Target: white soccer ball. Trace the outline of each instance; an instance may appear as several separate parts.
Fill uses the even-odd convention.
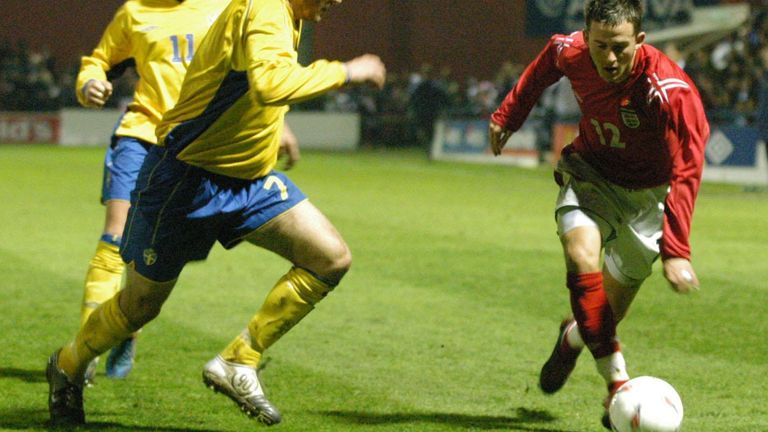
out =
[[[619,432],[675,432],[680,431],[683,418],[683,407],[681,399],[676,390],[667,382],[658,378],[647,376],[643,376],[629,380],[617,390],[610,402],[609,409],[610,420],[614,431]]]

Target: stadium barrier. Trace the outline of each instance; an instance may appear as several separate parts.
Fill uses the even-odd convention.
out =
[[[528,167],[536,167],[539,163],[540,153],[536,147],[536,134],[535,127],[530,122],[526,122],[520,130],[512,136],[499,157],[494,157],[489,146],[488,121],[473,119],[440,119],[436,123],[431,149],[431,158],[438,160],[450,160],[480,163],[495,163]]]
[[[703,176],[704,181],[764,186],[768,184],[768,158],[766,154],[766,144],[760,139],[757,129],[750,127],[724,126],[722,127],[713,127],[710,138],[705,151],[706,161]]]
[[[488,121],[473,119],[442,119],[436,125],[431,154],[434,159],[486,163],[498,163],[529,167],[537,167],[541,160],[536,145],[536,124],[527,121],[520,130],[512,136],[499,158],[493,156],[488,145]],[[729,126],[713,126],[710,139],[707,145],[705,165],[703,176],[704,181],[750,185],[768,185],[768,160],[765,143],[759,139],[757,130],[751,127]],[[563,146],[569,144],[578,133],[578,126],[573,123],[563,123],[555,122],[551,134],[554,163]]]
[[[55,113],[48,113],[0,112],[0,143],[34,144],[39,143],[55,143],[59,140],[61,122],[59,116]]]
[[[50,113],[0,112],[0,143],[47,144],[57,144],[65,146],[102,146],[107,144],[122,111],[115,109],[94,110],[80,109],[65,109],[58,112]],[[302,148],[309,149],[336,150],[353,150],[357,148],[360,140],[360,116],[356,113],[288,112],[287,121],[297,137]]]

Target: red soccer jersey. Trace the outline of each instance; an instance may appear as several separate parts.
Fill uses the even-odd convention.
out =
[[[519,129],[544,90],[564,76],[569,79],[582,113],[578,134],[570,150],[577,152],[607,180],[628,189],[649,188],[669,183],[671,191],[667,197],[661,251],[663,257],[678,257],[690,259],[689,235],[693,209],[703,170],[704,148],[709,136],[709,128],[699,93],[692,81],[672,60],[650,45],[640,45],[630,77],[623,83],[610,83],[601,78],[592,62],[581,31],[568,35],[555,35],[534,61],[526,68],[517,84],[492,116],[492,121],[512,131]]]

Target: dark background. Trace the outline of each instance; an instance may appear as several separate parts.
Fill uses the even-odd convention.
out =
[[[547,39],[525,37],[525,0],[349,0],[332,9],[323,22],[315,26],[311,39],[315,58],[347,60],[366,51],[380,55],[390,71],[403,72],[417,69],[424,61],[437,66],[451,66],[455,78],[462,79],[469,75],[491,79],[503,61],[510,60],[524,64],[532,59]],[[92,50],[115,11],[125,0],[0,0],[0,10],[3,17],[0,26],[0,43],[11,46],[19,40],[25,40],[33,49],[48,47],[57,61],[56,68],[67,67]]]

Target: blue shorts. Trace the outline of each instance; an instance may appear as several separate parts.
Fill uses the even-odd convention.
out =
[[[120,252],[125,262],[134,264],[137,272],[150,280],[161,282],[176,279],[187,262],[206,259],[214,243],[218,241],[227,249],[234,247],[257,228],[306,199],[305,195],[283,174],[274,171],[263,177],[253,180],[245,180],[214,174],[177,160],[173,154],[162,147],[152,146],[141,169],[136,187],[131,196],[131,203]]]
[[[101,199],[102,203],[111,200],[122,200],[129,201],[131,192],[134,189],[140,168],[149,148],[154,145],[137,138],[131,137],[121,137],[113,136],[112,145],[108,147],[105,157],[104,166]]]

